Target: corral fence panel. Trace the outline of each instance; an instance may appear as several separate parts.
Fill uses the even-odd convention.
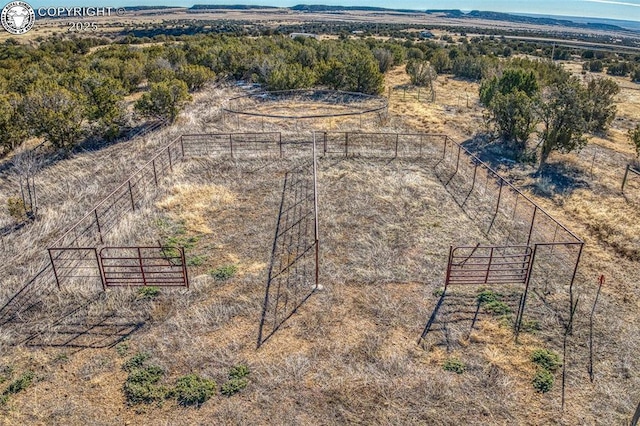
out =
[[[105,287],[135,287],[146,286],[169,287],[189,287],[184,248],[164,246],[166,247],[105,247],[99,251],[99,261]]]

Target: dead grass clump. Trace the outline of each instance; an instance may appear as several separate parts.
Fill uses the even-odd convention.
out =
[[[628,203],[624,199],[619,197],[599,195],[587,190],[577,190],[564,200],[564,208],[578,220],[585,224],[590,231],[602,242],[611,247],[620,255],[632,260],[640,260],[640,215],[636,207]]]
[[[227,188],[212,184],[210,185],[178,185],[173,187],[170,195],[159,201],[156,204],[159,208],[170,212],[170,216],[183,223],[186,229],[191,232],[205,234],[210,234],[213,232],[208,224],[209,216],[214,214],[221,209],[232,208],[237,197]]]

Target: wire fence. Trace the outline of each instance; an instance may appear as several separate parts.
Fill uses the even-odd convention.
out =
[[[258,338],[258,347],[277,331],[282,324],[297,310],[318,286],[318,261],[319,245],[318,226],[317,183],[315,157],[314,161],[306,162],[285,174],[280,208],[274,241]]]
[[[444,134],[395,133],[318,132],[314,134],[319,156],[403,158],[439,158],[435,168],[436,174],[454,199],[483,231],[489,240],[498,245],[525,245],[534,247],[534,259],[531,274],[534,289],[545,295],[550,286],[567,285],[572,302],[573,283],[583,244],[581,240],[488,166]],[[40,302],[30,292],[36,288],[41,295],[63,285],[70,280],[83,281],[88,286],[93,279],[99,286],[100,272],[96,260],[96,250],[108,244],[108,237],[125,216],[135,212],[156,195],[162,182],[184,158],[203,156],[227,156],[234,159],[262,157],[279,158],[308,152],[311,143],[308,139],[284,138],[279,132],[260,133],[232,133],[189,135],[180,136],[161,149],[142,167],[127,179],[49,246],[50,261],[29,281],[0,307],[0,320],[18,317]],[[309,190],[308,178],[297,173],[292,174],[283,191],[283,205],[295,204],[296,197]],[[308,227],[300,235],[301,239],[287,244],[308,248],[310,223],[296,215],[295,225],[292,229],[300,230],[302,225]],[[279,226],[287,229],[291,224],[280,215]],[[557,298],[549,301],[549,305],[557,305],[558,312],[562,312]],[[273,257],[284,258],[284,254],[275,251]],[[280,275],[298,275],[299,270]],[[316,176],[305,169],[305,176]],[[56,270],[65,272],[56,278]],[[294,179],[300,182],[293,186]],[[304,277],[307,270],[302,267]],[[281,312],[276,305],[275,312]]]
[[[495,171],[459,144],[447,138],[441,148],[440,159],[434,168],[437,176],[456,202],[474,222],[492,243],[500,245],[526,245],[534,248],[530,278],[532,290],[542,298],[544,303],[553,308],[559,319],[567,325],[574,301],[574,283],[584,244],[582,240]],[[553,297],[544,297],[552,293]]]

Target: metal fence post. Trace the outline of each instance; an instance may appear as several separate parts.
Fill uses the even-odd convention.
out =
[[[152,165],[154,177],[154,181],[156,186],[158,185],[157,173],[156,168],[155,159],[152,160]]]
[[[314,225],[315,254],[315,289],[318,289],[319,283],[319,236],[318,213],[318,205],[317,182],[317,165],[316,142],[315,132],[314,134],[313,143],[313,158],[314,200],[314,212],[315,216]]]
[[[528,236],[527,245],[529,245],[531,240],[533,230],[537,212],[538,208],[537,206],[538,205],[534,206],[534,211],[532,215],[532,218]]]
[[[106,291],[106,287],[105,283],[106,281],[104,273],[104,270],[102,266],[102,263],[98,255],[97,249],[93,249],[95,255],[100,275],[101,284],[102,284],[103,291]]]
[[[97,212],[97,209],[94,209],[94,214],[97,227],[98,230],[100,243],[102,244],[103,242],[102,232],[101,229]]]
[[[494,216],[498,214],[500,205],[503,188],[504,182],[502,179],[499,179],[500,184],[499,189],[498,197],[496,205],[496,210],[495,208]]]
[[[60,290],[60,282],[56,269],[55,264],[51,250],[53,249],[48,249],[48,251],[52,267],[52,271],[53,271],[57,286],[58,290]]]
[[[128,189],[129,189],[131,203],[132,207],[132,211],[135,211],[135,206],[134,199],[132,191],[131,181],[129,180],[127,181],[128,185]]]
[[[345,158],[348,157],[348,149],[349,133],[347,132],[345,132]]]
[[[233,157],[234,159],[233,148],[233,138],[232,134],[229,134],[230,153],[232,159]]]
[[[621,191],[623,194],[624,192],[624,190],[628,176],[630,168],[630,165],[627,165],[626,168],[622,184]]]
[[[515,342],[517,343],[525,308],[531,277],[532,274],[538,247],[538,245],[536,244],[529,260],[529,264],[525,286],[525,287],[514,325],[515,327]]]
[[[170,145],[168,148],[167,146],[168,158],[169,162],[170,170],[173,171],[172,165],[172,161],[170,149]]]
[[[179,249],[180,251],[184,277],[185,284],[187,289],[189,289],[189,285],[188,272],[186,261],[185,250],[183,246]]]

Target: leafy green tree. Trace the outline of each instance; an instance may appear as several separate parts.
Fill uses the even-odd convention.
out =
[[[97,133],[101,136],[108,140],[112,140],[120,134],[120,130],[125,121],[125,111],[124,98],[125,90],[119,80],[110,77],[106,77],[96,74],[92,74],[83,81],[83,87],[86,95],[87,103],[87,118],[95,124]]]
[[[537,103],[537,98],[532,98],[528,96],[522,91],[517,90],[505,95],[498,93],[493,99],[490,108],[491,117],[498,133],[505,141],[512,141],[516,150],[516,155],[520,156],[525,153],[530,135],[535,129],[538,122],[535,111],[535,106]]]
[[[485,73],[486,65],[486,61],[481,57],[461,56],[456,58],[453,63],[452,71],[453,71],[454,76],[476,81],[481,80]]]
[[[615,117],[617,110],[616,106],[614,102],[614,98],[620,91],[618,84],[612,80],[607,78],[589,79],[585,93],[585,99],[583,105],[583,111],[585,119],[588,125],[588,130],[593,133],[605,133]]]
[[[30,129],[34,136],[43,137],[55,147],[69,149],[75,145],[84,134],[83,122],[86,114],[86,99],[80,94],[61,87],[48,86],[38,88],[26,97],[24,104],[25,117],[29,123]]]
[[[382,92],[384,85],[384,76],[379,70],[378,64],[370,51],[366,50],[354,50],[348,57],[345,63],[346,67],[346,90],[354,92],[360,92],[368,94],[378,94]]]
[[[485,79],[480,88],[480,100],[489,109],[489,118],[499,136],[505,140],[513,143],[519,157],[526,151],[528,138],[534,130],[538,122],[535,107],[538,100],[539,88],[536,76],[533,72],[520,69],[508,69],[499,77],[495,76],[490,79]]]
[[[314,73],[309,68],[305,68],[301,65],[297,63],[291,64],[281,64],[271,71],[267,77],[266,83],[269,90],[284,90],[306,88],[313,86],[316,80]]]
[[[207,67],[199,65],[185,65],[180,68],[176,74],[177,77],[185,82],[191,92],[202,89],[206,83],[214,78],[215,74]]]
[[[583,64],[583,70],[598,73],[602,72],[604,68],[603,63],[601,60],[590,60],[592,61],[588,61]]]
[[[151,84],[150,92],[144,94],[135,104],[135,110],[143,116],[156,118],[169,121],[174,122],[180,111],[191,98],[189,94],[187,85],[183,80],[176,79]]]
[[[318,82],[334,90],[338,90],[344,88],[347,83],[347,66],[336,58],[331,58],[327,61],[324,61],[320,64]]]
[[[450,71],[452,66],[452,62],[447,53],[442,49],[438,49],[433,54],[430,61],[432,65],[435,69],[438,74],[441,74]]]
[[[422,86],[433,87],[433,81],[437,78],[437,74],[435,70],[431,65],[429,61],[410,60],[406,66],[406,71],[410,78],[412,84],[416,86]]]
[[[21,144],[28,136],[27,126],[24,117],[22,99],[20,95],[14,93],[10,93],[6,95],[0,95],[0,149],[3,156]]]
[[[394,65],[394,58],[392,52],[386,49],[377,48],[372,51],[374,56],[378,62],[379,67],[379,71],[384,74]]]
[[[538,132],[541,147],[538,173],[542,170],[550,154],[554,151],[559,151],[565,153],[580,149],[586,145],[587,141],[585,133],[588,129],[588,124],[584,118],[583,109],[584,89],[575,77],[566,77],[556,85],[548,87],[542,97],[542,101],[538,105],[538,113],[543,125],[543,129]]]

